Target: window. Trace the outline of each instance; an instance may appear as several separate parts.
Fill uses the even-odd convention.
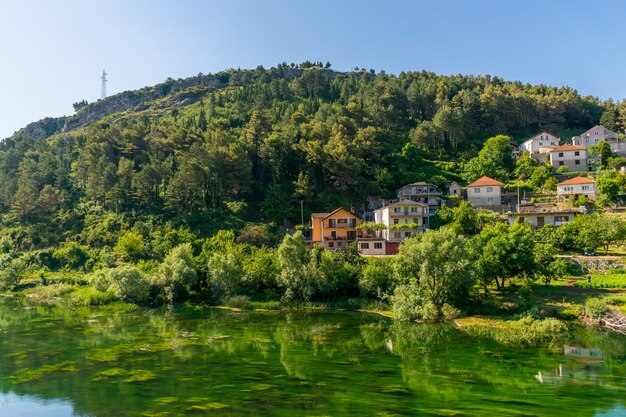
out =
[[[417,207],[410,207],[410,212],[415,213],[419,210],[418,209]]]
[[[474,193],[480,193],[480,188],[476,187],[475,189],[474,187]]]
[[[582,188],[583,191],[589,191],[589,186],[587,185],[583,185]]]
[[[491,203],[493,202],[493,198],[492,197],[488,197],[486,200],[487,203]]]
[[[369,242],[361,242],[360,244],[360,248],[363,249],[369,249]]]
[[[575,156],[579,156],[580,154],[580,152],[579,151],[575,151]]]
[[[394,232],[394,238],[399,239],[401,237],[401,233],[399,232]]]
[[[565,156],[564,155],[564,154],[565,153],[559,152],[558,156],[561,157]]]
[[[405,237],[410,237],[411,236],[411,232],[405,232]]]
[[[328,242],[328,247],[330,248],[334,248],[334,242]]]
[[[564,161],[559,161],[559,166],[564,166]]]
[[[383,247],[383,246],[382,242],[375,242],[374,245],[374,249],[382,249]]]
[[[343,246],[343,242],[338,242],[338,248],[341,248]]]
[[[413,219],[413,223],[418,224],[419,224],[419,219],[415,218]]]
[[[487,192],[489,193],[493,192],[493,187],[487,187]]]
[[[481,198],[474,198],[474,202],[477,203],[481,203]]]
[[[580,160],[575,160],[575,165],[580,165]]]
[[[347,219],[343,218],[339,219],[338,218],[338,223],[341,224],[347,224]]]
[[[543,143],[541,142],[540,141],[539,146],[543,146]],[[543,138],[543,137],[542,136],[542,138]]]
[[[394,224],[399,224],[399,219],[394,219]]]
[[[394,207],[394,213],[399,213],[401,212],[401,208],[399,207]]]

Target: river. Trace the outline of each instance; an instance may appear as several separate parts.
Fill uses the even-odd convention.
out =
[[[244,312],[195,307],[178,307],[172,311],[160,310],[117,311],[107,308],[54,309],[26,307],[11,301],[0,301],[0,417],[136,416],[390,416],[407,415],[442,416],[626,416],[626,339],[583,328],[565,342],[540,348],[502,346],[492,341],[470,337],[449,325],[404,324],[374,315],[356,313]]]

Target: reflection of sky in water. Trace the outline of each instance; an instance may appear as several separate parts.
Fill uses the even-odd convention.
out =
[[[78,416],[73,411],[73,407],[69,402],[61,400],[42,400],[35,397],[27,396],[18,396],[12,393],[0,393],[0,416],[5,417],[65,417]]]
[[[614,409],[604,412],[600,412],[596,413],[594,417],[625,417],[626,415],[626,408],[622,405],[617,405]]]

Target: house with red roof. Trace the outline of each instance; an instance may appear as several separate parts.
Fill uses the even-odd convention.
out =
[[[555,171],[564,166],[571,172],[575,172],[588,171],[587,150],[585,147],[570,144],[568,145],[559,146],[550,150],[550,162],[553,167],[554,172]]]
[[[471,205],[475,207],[490,207],[492,208],[501,206],[502,202],[503,188],[505,184],[501,182],[486,176],[483,176],[467,186],[467,198]]]
[[[557,199],[560,201],[569,200],[573,200],[580,196],[586,196],[591,201],[595,201],[597,190],[596,183],[593,179],[581,177],[575,177],[557,184]]]

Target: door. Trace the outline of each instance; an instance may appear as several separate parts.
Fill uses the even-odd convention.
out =
[[[545,223],[544,217],[542,216],[538,217],[537,218],[537,227],[543,227]]]

